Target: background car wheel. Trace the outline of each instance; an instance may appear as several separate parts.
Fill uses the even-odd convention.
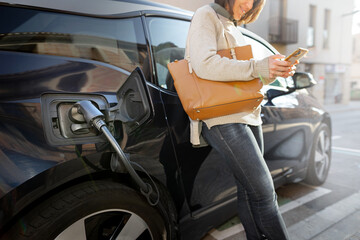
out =
[[[322,123],[320,127],[317,135],[315,136],[311,154],[311,158],[310,158],[307,172],[307,176],[305,180],[308,183],[312,185],[320,185],[324,183],[327,177],[329,171],[331,160],[331,134],[328,125]]]
[[[86,182],[72,187],[61,192],[51,197],[25,214],[10,230],[8,234],[9,239],[44,239],[70,240],[75,239],[79,240],[117,239],[167,239],[167,225],[156,208],[150,206],[144,197],[135,190],[123,185],[111,182],[101,181],[95,181],[93,182]]]

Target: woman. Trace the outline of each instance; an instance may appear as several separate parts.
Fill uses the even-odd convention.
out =
[[[271,239],[276,240],[289,239],[284,222],[279,212],[273,182],[263,157],[263,140],[260,115],[261,107],[258,107],[254,112],[245,112],[199,121],[191,121],[191,141],[193,145],[201,146],[205,141],[220,153],[232,171],[238,188],[238,213],[245,230],[247,239]],[[290,62],[281,61],[282,55],[276,55],[260,60],[238,61],[233,59],[221,58],[216,51],[223,49],[229,49],[228,45],[237,46],[247,45],[243,36],[235,26],[240,23],[246,24],[255,21],[264,6],[266,0],[215,0],[215,3],[201,7],[194,14],[189,32],[186,51],[192,67],[196,74],[203,79],[218,81],[246,81],[260,77],[264,84],[270,84],[277,76],[286,77],[293,75],[295,69]]]

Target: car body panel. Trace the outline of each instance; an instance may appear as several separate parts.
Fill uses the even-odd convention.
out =
[[[76,60],[72,58],[2,51],[0,55],[0,59],[4,64],[0,71],[0,83],[2,87],[2,93],[0,101],[0,119],[1,187],[0,198],[8,204],[9,200],[4,200],[5,195],[12,197],[11,205],[0,209],[7,212],[11,209],[17,209],[12,213],[1,214],[3,222],[22,208],[47,192],[79,177],[98,171],[109,171],[109,150],[109,146],[105,144],[88,144],[53,147],[47,143],[43,132],[40,98],[42,93],[49,93],[74,92],[78,93],[101,92],[111,104],[116,98],[116,92],[124,82],[127,76],[126,71],[122,70],[111,65],[87,60]],[[170,189],[182,189],[171,184],[180,184],[181,180],[177,178],[176,170],[169,176],[169,171],[165,171],[166,165],[178,169],[170,138],[159,90],[156,86],[148,84],[150,94],[154,107],[155,115],[151,122],[137,130],[142,134],[127,135],[126,132],[121,133],[122,137],[118,142],[124,147],[124,151],[130,154],[131,160],[140,164],[153,176],[165,184],[167,183]],[[182,192],[175,191],[173,196],[179,207],[183,202]],[[59,166],[71,161],[71,167]],[[18,189],[26,189],[19,193]],[[109,77],[112,81],[106,81]],[[40,185],[46,182],[45,186]],[[68,170],[59,170],[64,168]],[[21,66],[25,66],[22,70]],[[43,188],[40,192],[39,188]]]
[[[57,11],[66,12],[74,14],[90,15],[100,17],[114,17],[118,16],[122,14],[127,14],[142,11],[165,11],[169,13],[185,15],[191,15],[191,12],[186,10],[174,7],[168,5],[160,4],[148,1],[136,0],[107,1],[87,0],[85,4],[80,1],[64,0],[60,2],[55,1],[21,0],[2,0],[1,2],[4,4],[8,4],[12,6],[17,6],[24,7],[28,6],[32,8],[38,8]]]

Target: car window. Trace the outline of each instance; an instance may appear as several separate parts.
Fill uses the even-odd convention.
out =
[[[264,45],[260,42],[249,37],[245,36],[246,42],[252,46],[253,55],[254,59],[260,60],[270,56],[275,54],[271,51]],[[277,77],[275,81],[270,84],[272,86],[282,87],[286,87],[287,85],[287,81],[286,79],[281,77]]]
[[[246,36],[245,35],[246,42],[252,46],[253,55],[254,59],[262,59],[268,57],[272,55],[274,55],[274,53],[268,49],[268,48],[258,41]]]
[[[154,17],[150,17],[152,18],[147,18],[147,22],[150,34],[152,48],[155,64],[155,69],[159,86],[169,90],[175,90],[173,85],[173,81],[171,76],[168,71],[167,64],[177,59],[179,60],[184,58],[186,42],[186,39],[190,23],[191,22],[175,19],[170,19]]]
[[[116,19],[105,19],[41,11],[29,9],[21,9],[17,8],[0,6],[0,21],[7,24],[0,24],[0,50],[16,51],[54,55],[90,59],[112,64],[130,72],[138,66],[143,68],[147,58],[147,50],[145,38],[140,18]]]

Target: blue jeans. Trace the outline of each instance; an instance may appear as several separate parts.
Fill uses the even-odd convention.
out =
[[[232,171],[237,185],[238,207],[239,217],[244,227],[246,234],[248,240],[262,239],[277,240],[289,239],[285,224],[279,211],[277,201],[277,197],[269,170],[263,157],[263,139],[261,126],[251,126],[237,123],[227,124],[214,126],[210,129],[203,123],[202,135],[209,144],[221,154]]]

